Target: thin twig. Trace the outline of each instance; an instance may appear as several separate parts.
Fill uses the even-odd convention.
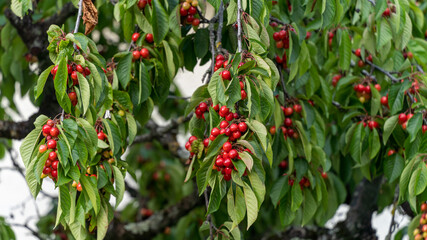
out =
[[[237,0],[237,23],[238,31],[237,36],[238,46],[238,50],[237,50],[239,53],[242,52],[242,34],[241,17],[241,9],[242,5],[241,4],[241,0]]]
[[[392,212],[392,217],[391,222],[390,224],[388,233],[385,239],[388,240],[390,240],[394,231],[396,228],[395,215],[397,208],[399,193],[399,186],[397,185],[395,190],[394,199],[393,207]]]
[[[207,220],[209,224],[210,228],[209,227],[210,231],[210,239],[212,240],[214,239],[213,235],[214,227],[211,217],[211,214],[208,214],[207,216]],[[208,211],[209,203],[208,190],[207,188],[204,192],[205,202],[206,207],[206,211]]]
[[[285,25],[285,23],[277,18],[276,18],[272,16],[270,16],[270,20],[271,22],[275,22],[281,25]]]
[[[79,24],[80,26],[80,21],[82,13],[82,4],[83,0],[80,0],[78,4],[78,13],[75,26],[74,31],[73,33],[77,33],[78,32]]]
[[[9,225],[16,227],[26,228],[28,230],[36,237],[40,239],[42,239],[38,232],[29,227],[27,223],[24,224],[12,223]]]
[[[215,44],[217,48],[221,48],[220,47],[222,40],[222,35],[223,21],[223,17],[224,7],[223,0],[221,0],[221,1],[218,12],[219,16],[218,17],[218,24],[217,35],[216,42]]]

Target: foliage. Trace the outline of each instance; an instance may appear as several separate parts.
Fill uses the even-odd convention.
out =
[[[130,46],[130,51],[120,51],[103,37],[99,39],[79,33],[67,33],[74,23],[70,22],[62,26],[50,25],[48,32],[48,55],[53,65],[42,64],[36,75],[22,57],[27,50],[11,22],[1,22],[1,69],[2,77],[0,99],[9,99],[8,109],[17,112],[13,99],[15,82],[21,86],[21,95],[29,94],[36,105],[49,93],[45,86],[52,84],[57,102],[64,111],[53,118],[41,115],[34,121],[34,128],[23,141],[20,150],[26,170],[26,179],[34,198],[39,194],[44,176],[51,176],[59,193],[56,219],[42,219],[50,226],[61,224],[76,240],[91,237],[103,238],[114,216],[110,198],[115,196],[117,208],[124,196],[126,171],[138,184],[138,194],[153,199],[139,212],[138,201],[132,201],[122,211],[121,221],[130,222],[148,218],[152,213],[178,201],[192,192],[193,178],[200,196],[209,192],[207,209],[182,218],[171,234],[182,240],[191,235],[206,239],[210,226],[206,222],[199,227],[195,222],[208,215],[219,228],[214,239],[235,238],[261,233],[267,224],[274,230],[291,225],[325,225],[362,179],[384,178],[383,192],[377,203],[380,210],[392,204],[408,203],[413,213],[420,213],[420,205],[426,201],[427,173],[426,161],[427,139],[424,133],[427,129],[426,111],[427,89],[426,28],[425,19],[427,4],[413,1],[378,1],[292,0],[266,1],[242,0],[242,12],[238,8],[240,0],[207,0],[215,10],[215,17],[208,21],[204,16],[208,6],[194,0],[185,2],[154,0],[143,6],[141,1],[120,1],[114,5],[106,1],[95,1],[100,17],[98,31],[111,26]],[[161,141],[143,145],[133,142],[139,135],[155,130],[149,125],[152,113],[157,109],[164,119],[193,114],[186,128],[192,136],[184,147],[191,153],[185,166],[175,158],[177,154]],[[211,59],[208,80],[194,92],[188,103],[169,96],[181,96],[174,80],[181,69],[193,70],[197,64],[207,64]],[[16,16],[22,17],[29,13],[36,19],[42,19],[58,9],[42,2],[34,10],[31,1],[11,1],[10,8]],[[47,162],[51,152],[57,152],[57,178]],[[57,135],[44,131],[47,125],[58,128],[61,134]],[[241,20],[243,40],[238,37],[238,16]],[[0,108],[0,119],[6,119],[4,110]],[[238,41],[243,41],[243,52],[238,49]],[[55,147],[48,147],[51,139],[55,141]],[[397,187],[399,195],[395,200],[394,192]],[[26,58],[32,63],[34,55]],[[409,230],[417,228],[413,222]],[[40,150],[46,144],[48,151]],[[231,151],[238,152],[233,158]]]

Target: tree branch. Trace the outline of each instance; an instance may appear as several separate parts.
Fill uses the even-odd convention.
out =
[[[238,47],[237,51],[240,52],[242,52],[242,33],[241,16],[241,9],[242,7],[241,0],[237,0],[237,26],[238,30],[237,35],[237,41]]]
[[[199,198],[196,190],[192,194],[184,198],[176,204],[155,213],[149,218],[145,220],[140,222],[132,223],[125,225],[116,219],[110,225],[109,231],[106,236],[106,239],[127,239],[131,240],[136,239],[151,239],[163,231],[166,227],[175,225],[181,217],[186,215],[192,210],[199,206],[203,206],[202,198]]]

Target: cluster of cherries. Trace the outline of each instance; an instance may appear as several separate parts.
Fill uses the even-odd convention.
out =
[[[333,39],[335,34],[333,33],[335,32],[329,32],[328,37],[328,45],[331,46],[332,46]]]
[[[196,117],[199,119],[203,119],[201,118],[205,119],[204,114],[207,110],[208,112],[208,106],[206,102],[202,102],[196,107],[195,111]]]
[[[140,10],[143,10],[148,3],[151,7],[151,4],[152,0],[139,0],[137,4],[137,5]]]
[[[215,62],[214,71],[216,71],[221,68],[226,68],[228,64],[228,60],[225,58],[227,57],[221,54],[218,54],[215,59]],[[231,79],[231,74],[230,77]]]
[[[39,150],[40,153],[43,153],[49,149],[52,149],[53,151],[49,153],[48,158],[45,163],[42,174],[41,178],[45,178],[45,177],[49,176],[51,179],[56,180],[58,175],[57,168],[58,170],[59,161],[57,157],[57,144],[56,140],[57,140],[60,133],[59,129],[56,126],[55,121],[49,119],[46,124],[42,127],[42,131],[43,135],[46,139],[46,144],[44,144],[40,145]]]
[[[140,51],[139,48],[134,49],[132,53],[133,59],[133,61],[136,61],[140,59],[140,58],[147,59],[150,57],[149,51],[147,48],[141,47]],[[149,33],[145,35],[145,41],[150,44],[154,42],[153,34]],[[132,41],[135,42],[139,39],[140,35],[140,33],[134,33],[132,36]]]
[[[411,113],[406,114],[404,113],[400,113],[398,116],[398,121],[400,125],[401,123],[402,129],[406,130],[407,126],[407,121],[408,123],[409,119],[413,117],[413,114]],[[423,131],[424,133],[424,130]]]
[[[414,228],[413,235],[415,240],[421,240],[427,238],[427,202],[426,204],[425,202],[421,204],[420,209],[422,213],[419,223],[419,225],[415,230]]]
[[[336,87],[337,84],[342,77],[342,75],[340,74],[336,74],[338,75],[334,75],[332,79],[332,83],[333,87]]]
[[[361,58],[361,49],[359,48],[355,50],[354,53],[358,58]],[[365,60],[371,62],[373,61],[373,58],[371,54],[369,54],[366,58]],[[362,59],[359,59],[358,64],[359,67],[363,67],[365,63]]]
[[[367,101],[371,98],[371,88],[369,84],[369,83],[365,85],[365,84],[360,83],[355,85],[354,86],[354,91],[356,91],[357,96],[359,100],[361,103],[365,103]],[[375,84],[374,86],[379,92],[381,91],[381,87],[379,84]]]
[[[68,64],[67,65],[67,71],[71,78],[73,82],[73,86],[79,85],[78,76],[77,72],[78,73],[82,73],[85,77],[91,74],[91,70],[87,67],[83,67],[82,65],[72,62]],[[68,96],[73,106],[77,105],[77,95],[75,91],[71,90],[68,94]],[[53,76],[54,80],[58,69],[58,65],[57,65],[52,68],[51,73]]]
[[[298,113],[298,114],[302,112],[302,107],[300,104],[296,104],[292,106],[294,107],[285,107],[281,106],[281,108],[285,116],[285,118],[283,126],[281,126],[281,129],[285,138],[290,137],[297,139],[299,136],[297,132],[293,128],[293,122],[291,118],[294,112]],[[277,131],[275,126],[272,126],[269,131],[273,136]]]
[[[359,122],[359,124],[362,123],[363,125],[363,127],[367,127],[367,125],[370,129],[371,130],[375,129],[379,127],[379,123],[374,120],[370,119],[372,120],[364,120]]]
[[[231,180],[231,175],[233,170],[237,171],[233,163],[233,160],[237,162],[240,158],[238,151],[239,153],[243,150],[239,147],[235,146],[231,143],[227,141],[223,145],[220,153],[217,157],[214,164],[213,169],[219,171],[223,175],[224,179],[224,180],[228,181]],[[246,151],[250,153],[250,149],[245,149],[242,151]],[[245,171],[244,175],[247,175],[247,172]]]
[[[181,22],[184,23],[190,24],[196,27],[200,24],[200,20],[197,16],[198,12],[197,10],[198,2],[197,0],[186,0],[180,3],[181,7],[180,10]]]
[[[284,29],[281,30],[273,33],[273,38],[276,43],[276,48],[280,49],[284,48],[285,49],[289,49],[289,31]]]

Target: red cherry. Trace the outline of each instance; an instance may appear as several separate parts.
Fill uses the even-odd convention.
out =
[[[43,174],[48,175],[51,173],[51,168],[46,166],[43,168]]]
[[[427,125],[422,125],[422,129],[423,135],[427,130]]]
[[[213,109],[216,111],[219,111],[219,104],[218,104],[214,106],[213,105]]]
[[[364,64],[363,60],[359,60],[358,62],[358,66],[361,67],[365,66],[364,65]]]
[[[374,85],[374,86],[377,90],[378,91],[380,92],[381,90],[381,85],[377,84]]]
[[[55,140],[51,139],[52,140],[47,141],[47,148],[50,149],[55,149],[57,145],[57,142]]]
[[[192,25],[195,27],[199,26],[200,22],[200,19],[196,18],[192,21]]]
[[[386,96],[381,97],[381,101],[380,99],[382,105],[387,106],[388,106],[388,97]]]
[[[215,129],[214,127],[211,131],[211,135],[213,135],[215,137],[219,135],[220,134],[220,130],[219,129],[215,127]]]
[[[372,120],[368,122],[368,126],[372,131],[373,129],[378,127],[378,123],[374,121],[373,122]]]
[[[285,133],[290,136],[291,136],[295,133],[293,129],[290,128],[288,129],[285,128],[284,131],[282,128],[283,133]]]
[[[329,36],[328,34],[329,39],[332,39],[334,37],[334,33],[333,32],[329,32]]]
[[[284,123],[285,126],[287,127],[291,127],[292,125],[292,119],[290,118],[285,118]]]
[[[205,147],[208,147],[209,143],[209,139],[207,138],[203,140],[203,143]]]
[[[219,114],[221,117],[225,117],[229,112],[229,110],[226,106],[222,106],[220,109]]]
[[[52,76],[53,75],[57,75],[56,74],[58,68],[58,65],[57,65],[53,67],[51,71]]]
[[[141,57],[146,59],[149,58],[149,52],[147,48],[142,48],[140,51],[140,53]]]
[[[367,61],[372,62],[373,58],[372,55],[369,55],[366,59]]]
[[[51,136],[55,138],[56,137],[58,136],[60,132],[58,128],[54,127],[52,129],[51,127],[50,134]]]
[[[53,161],[52,164],[51,163],[53,169],[56,170],[58,167],[59,161]]]
[[[97,135],[98,139],[102,140],[106,139],[104,138],[106,137],[104,132],[99,132]]]
[[[45,167],[47,167],[51,166],[52,161],[48,158],[45,163]]]
[[[230,128],[226,128],[224,131],[224,132],[226,136],[230,136],[232,134],[232,130],[231,132]]]
[[[283,59],[279,56],[276,56],[275,59],[278,64],[282,64],[283,63]]]
[[[311,32],[307,31],[309,32],[306,32],[306,36],[305,39],[308,40],[311,36]]]
[[[43,144],[44,145],[40,145],[39,150],[40,153],[44,153],[47,149],[47,146]]]
[[[359,48],[355,50],[355,55],[358,57],[362,56],[361,55],[361,49]]]
[[[230,181],[232,177],[230,176],[232,175],[226,175],[225,173],[224,178],[225,181]]]
[[[196,140],[197,140],[197,137],[196,136],[192,136],[190,137],[188,142],[191,144]]]
[[[410,113],[408,114],[407,115],[407,121],[408,121],[414,116],[412,115],[414,114]]]
[[[52,178],[55,178],[56,179],[58,175],[58,174],[57,170],[52,170],[51,172]]]
[[[203,102],[199,104],[199,108],[202,112],[206,112],[208,107],[206,103],[204,102]]]
[[[234,119],[238,119],[240,117],[238,113],[233,113],[233,117]]]
[[[284,30],[282,30],[279,32],[279,36],[281,40],[285,39],[287,36],[287,32]]]
[[[183,18],[184,17],[188,15],[188,11],[183,8],[181,8],[180,10],[180,14]]]
[[[247,98],[247,94],[245,90],[241,90],[241,99],[243,100]]]
[[[230,125],[230,129],[233,133],[234,132],[238,131],[238,125],[234,123]]]
[[[284,45],[283,41],[279,41],[277,42],[276,43],[276,48],[280,49],[284,47]]]
[[[232,162],[230,158],[225,158],[223,162],[223,166],[225,167],[229,167],[232,166]]]
[[[81,183],[78,183],[76,187],[77,191],[81,192],[82,191],[82,187]],[[146,1],[145,0],[145,2],[146,2]]]
[[[191,151],[191,144],[188,142],[186,142],[185,147],[188,151]]]
[[[231,175],[232,171],[232,169],[230,168],[225,168],[224,173],[224,175]]]
[[[220,54],[216,56],[216,61],[223,60],[221,61],[225,60],[225,57],[223,55]]]
[[[389,150],[387,155],[390,156],[396,153],[396,151],[394,150]]]
[[[324,179],[328,179],[328,176],[326,172],[322,172],[321,175],[322,178]]]
[[[244,122],[240,122],[238,125],[239,131],[243,133],[246,132],[247,128],[247,124]]]
[[[220,135],[223,134],[225,134],[226,130],[227,129],[222,128],[220,131]]]
[[[407,117],[406,114],[402,113],[400,115],[399,113],[398,119],[400,124],[402,124],[406,122],[407,121]]]
[[[222,147],[225,152],[229,152],[232,148],[232,146],[230,142],[226,142],[222,145],[224,146]]]
[[[81,66],[80,64],[76,66],[76,69],[78,72],[83,74],[84,72],[84,67],[83,69],[82,64]]]
[[[188,10],[188,13],[191,15],[195,15],[197,13],[197,9],[195,7],[191,6]]]
[[[228,121],[232,121],[234,118],[234,114],[232,113],[228,113],[225,118],[227,122]]]
[[[141,56],[140,52],[136,50],[132,52],[133,58],[133,60],[138,60]]]
[[[232,135],[233,139],[237,140],[238,139],[241,137],[241,132],[237,131],[232,133],[234,134]]]
[[[238,157],[238,153],[237,150],[233,149],[231,151],[230,149],[229,156],[231,159],[234,159]]]
[[[135,42],[137,41],[140,36],[140,34],[138,33],[133,33],[132,36],[132,41]]]
[[[45,134],[49,135],[50,133],[51,127],[49,125],[45,124],[42,128],[42,132]]]
[[[214,141],[216,137],[217,136],[211,135],[210,135],[209,139],[211,140],[209,141]]]
[[[298,113],[301,113],[302,110],[302,106],[298,104],[295,104],[293,107],[294,111]]]
[[[73,71],[72,66],[69,64],[67,64],[67,70],[68,74],[71,74]]]
[[[245,89],[244,88],[244,83],[241,81],[239,82],[241,90]]]
[[[388,8],[387,7],[383,13],[384,18],[385,17],[389,17],[390,15],[390,9]]]
[[[46,124],[51,127],[55,126],[54,125],[54,121],[49,119]]]
[[[69,98],[72,102],[77,100],[77,94],[75,92],[71,92],[69,93],[68,94]]]
[[[78,80],[78,78],[77,71],[73,71],[71,74],[72,81],[73,80]]]
[[[284,160],[279,163],[279,168],[284,169],[286,169],[288,165],[287,161]]]
[[[149,33],[145,36],[145,41],[148,43],[153,43],[154,39],[153,34]]]
[[[223,80],[229,80],[231,79],[231,75],[229,71],[228,70],[224,70],[221,72],[221,76]]]
[[[139,0],[137,6],[138,4],[138,8],[141,10],[144,9],[147,4],[147,0]]]
[[[292,107],[288,107],[284,109],[284,112],[285,116],[289,116],[293,114],[293,108]]]
[[[280,36],[279,32],[274,32],[273,34],[273,38],[276,42],[281,40],[280,37]]]
[[[223,167],[224,166],[224,162],[223,158],[218,158],[217,160],[216,158],[215,165],[219,167]]]
[[[229,126],[229,122],[224,120],[220,123],[220,128],[223,129],[224,129]]]
[[[53,161],[57,159],[57,153],[54,151],[53,151],[49,153],[48,159],[51,161]]]
[[[269,131],[270,133],[270,134],[274,135],[276,132],[276,127],[274,126],[272,126]]]
[[[190,12],[187,16],[186,21],[191,24],[195,18],[193,17],[195,16],[190,14]]]

